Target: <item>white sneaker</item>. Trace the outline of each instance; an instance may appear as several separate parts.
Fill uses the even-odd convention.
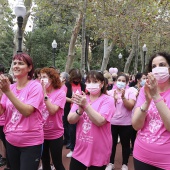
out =
[[[55,170],[55,169],[54,165],[51,165],[51,170]]]
[[[118,143],[120,143],[120,137],[118,136],[117,144]]]
[[[68,158],[72,157],[73,152],[71,151],[65,156]]]
[[[115,164],[109,163],[106,168],[105,170],[113,170],[115,168],[114,165]]]
[[[41,165],[38,170],[42,170],[42,165]]]
[[[121,170],[128,170],[128,166],[124,164],[123,163]]]

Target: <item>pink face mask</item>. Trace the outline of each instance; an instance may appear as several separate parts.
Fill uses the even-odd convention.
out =
[[[98,94],[101,90],[100,85],[100,83],[86,83],[86,89],[89,93],[94,95]]]
[[[156,67],[152,69],[152,72],[156,79],[159,85],[160,84],[166,82],[169,78],[170,77],[169,72],[169,68],[167,67]]]

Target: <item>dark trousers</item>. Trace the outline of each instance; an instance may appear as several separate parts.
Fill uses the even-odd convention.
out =
[[[73,158],[71,158],[70,166],[69,170],[86,170],[87,168],[85,165]],[[88,170],[105,170],[106,166],[106,165],[101,166],[103,167],[92,166],[88,167]]]
[[[158,168],[153,166],[142,162],[134,158],[134,164],[135,170],[164,170],[160,168]]]
[[[69,128],[70,142],[70,150],[73,151],[75,146],[76,136],[76,124],[69,124]]]
[[[49,140],[44,140],[43,149],[42,158],[42,162],[43,170],[51,170],[50,161],[50,152],[51,154],[52,159],[55,169],[58,170],[65,170],[65,169],[62,162],[62,154],[63,140],[63,136],[57,139]]]
[[[69,144],[70,142],[69,128],[69,122],[67,120],[68,113],[66,116],[66,113],[63,117],[63,121],[64,133],[64,144]]]
[[[131,146],[132,150],[133,150],[136,137],[137,132],[132,126],[131,139]]]
[[[5,135],[3,131],[3,127],[5,126],[0,126],[0,138],[3,143],[3,144],[6,150],[6,142]],[[10,167],[8,157],[7,150],[6,152],[6,159],[7,167]]]
[[[10,170],[36,170],[38,169],[41,156],[42,148],[42,144],[34,146],[22,147],[17,147],[12,145],[7,141],[6,140],[7,151],[10,164]]]
[[[123,159],[122,161],[122,165],[125,164],[127,165],[128,163],[128,161],[130,153],[130,143],[131,131],[131,127],[132,129],[131,125],[126,125],[128,126],[124,125],[123,126],[117,125],[111,125],[112,134],[113,142],[112,149],[112,153],[110,158],[110,162],[114,164],[115,155],[116,151],[118,136],[118,135],[120,136],[120,140],[122,147],[122,155]]]

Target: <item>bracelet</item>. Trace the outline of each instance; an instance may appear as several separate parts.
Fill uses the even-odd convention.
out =
[[[141,105],[140,108],[141,112],[146,112],[148,110],[143,109],[143,107]]]
[[[78,109],[77,108],[76,113],[77,115],[81,116],[83,114],[80,114]]]
[[[161,96],[159,99],[155,100],[153,100],[155,104],[163,100],[164,100]]]

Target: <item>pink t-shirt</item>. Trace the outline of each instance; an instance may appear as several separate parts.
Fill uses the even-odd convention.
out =
[[[116,103],[116,108],[115,113],[111,120],[111,124],[114,125],[131,125],[131,121],[132,111],[130,111],[127,109],[125,107],[121,98],[121,92],[120,94],[117,90],[118,95],[118,99]],[[125,98],[128,99],[132,99],[136,101],[136,94],[133,92],[135,91],[130,88],[128,89],[126,89],[125,94]],[[112,96],[113,98],[114,94],[114,91],[117,89],[112,90],[108,91],[108,95]]]
[[[42,112],[42,114],[44,122],[45,122],[44,125],[43,130],[44,128],[44,139],[50,139],[48,140],[60,138],[63,135],[64,131],[63,125],[62,118],[64,112],[64,108],[66,100],[66,94],[64,90],[60,89],[57,89],[50,94],[48,94],[49,99],[47,100],[50,100],[52,104],[56,105],[60,107],[58,111],[53,115],[49,115],[49,113],[44,102]]]
[[[4,126],[5,122],[5,115],[3,114],[1,115],[0,116],[0,126]]]
[[[65,84],[63,85],[62,85],[61,89],[65,91],[66,94],[67,92],[67,88]]]
[[[1,115],[0,116],[0,126],[4,126],[5,122],[5,115],[3,114]],[[1,90],[0,91],[0,96],[3,94]],[[1,96],[0,99],[1,101]]]
[[[76,85],[73,83],[71,84],[72,88],[72,94],[76,93],[81,94],[82,94],[81,89],[81,88],[80,84]]]
[[[88,167],[93,165],[94,166],[100,166],[107,165],[110,161],[111,150],[112,146],[112,142],[111,127],[110,120],[115,110],[114,101],[114,99],[108,95],[102,94],[98,99],[92,102],[91,103],[88,95],[87,99],[91,106],[107,120],[107,123],[102,126],[98,127],[91,121],[85,111],[81,117],[80,118],[77,124],[76,133],[76,144],[73,153],[73,158],[74,158],[82,163],[86,166]],[[70,111],[71,113],[75,112],[78,107],[75,103],[73,106]]]
[[[170,170],[170,133],[166,130],[161,118],[153,101],[152,101],[149,107],[146,117],[144,125],[142,129],[138,131],[137,136],[135,143],[133,156],[137,159],[141,161],[149,164],[166,170]],[[143,87],[140,91],[137,102],[135,108],[141,106],[145,101],[144,89]],[[160,94],[164,99],[165,102],[169,109],[170,107],[170,89]]]
[[[4,132],[6,136],[6,140],[11,144],[18,147],[23,147],[37,145],[42,144],[44,139],[43,128],[42,118],[41,113],[39,108],[43,103],[43,92],[41,84],[32,80],[27,84],[27,86],[20,90],[16,90],[16,83],[11,85],[10,86],[11,89],[15,96],[21,101],[26,104],[33,106],[35,109],[33,113],[28,117],[26,117],[19,113],[19,112],[14,106],[11,102],[6,96],[5,93],[2,97],[1,103],[6,109],[4,113],[5,115],[5,119]]]

